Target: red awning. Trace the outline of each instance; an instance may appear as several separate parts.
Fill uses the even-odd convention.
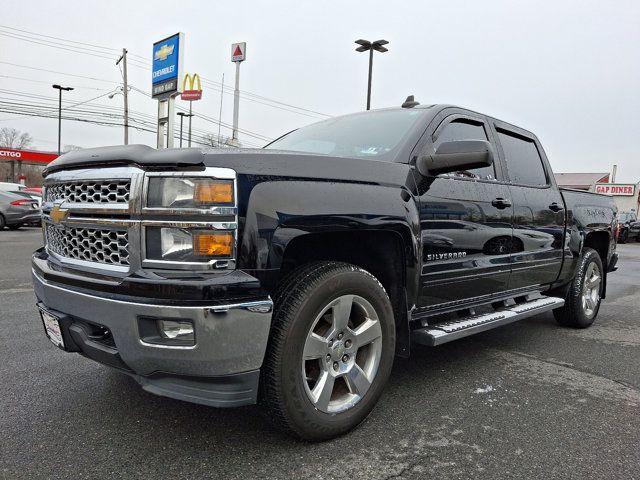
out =
[[[47,164],[59,157],[56,153],[36,151],[12,149],[4,148],[0,148],[0,161],[16,161],[25,162],[42,163]]]

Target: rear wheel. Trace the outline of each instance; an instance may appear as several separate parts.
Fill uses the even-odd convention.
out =
[[[15,230],[20,229],[23,225],[24,224],[21,223],[17,224],[10,225],[7,227],[11,230]]]
[[[3,230],[6,225],[6,221],[3,215],[1,213],[0,216],[0,230]]]
[[[393,312],[387,293],[377,279],[369,273],[353,265],[335,262],[320,262],[301,267],[285,281],[289,288],[282,290],[276,300],[271,334],[262,379],[263,395],[273,420],[281,427],[307,440],[315,441],[328,439],[346,432],[361,423],[374,407],[389,376],[393,362],[395,345],[395,332]]]
[[[564,307],[554,310],[554,316],[561,325],[577,328],[587,328],[594,322],[600,307],[603,284],[603,268],[601,259],[597,252],[590,248],[584,248],[577,272],[573,280],[566,298]]]

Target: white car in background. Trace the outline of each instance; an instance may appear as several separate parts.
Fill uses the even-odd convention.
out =
[[[26,186],[18,183],[2,182],[0,182],[0,191],[5,191],[9,192],[14,191],[18,191],[22,190],[26,188]]]

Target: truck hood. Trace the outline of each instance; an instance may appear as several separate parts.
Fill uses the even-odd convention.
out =
[[[305,178],[372,183],[382,183],[400,185],[406,185],[409,172],[409,165],[363,158],[349,158],[297,152],[259,149],[156,149],[143,145],[130,145],[93,148],[74,151],[63,155],[47,166],[45,174],[64,169],[86,167],[92,168],[132,164],[144,167],[226,167],[235,170],[238,174],[257,175],[269,177]]]

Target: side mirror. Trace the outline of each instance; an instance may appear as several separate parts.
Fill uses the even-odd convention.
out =
[[[493,151],[489,142],[481,140],[463,140],[459,141],[445,142],[439,145],[435,153],[428,153],[420,155],[416,164],[418,171],[424,176],[435,175],[484,167],[489,166],[493,164]]]

